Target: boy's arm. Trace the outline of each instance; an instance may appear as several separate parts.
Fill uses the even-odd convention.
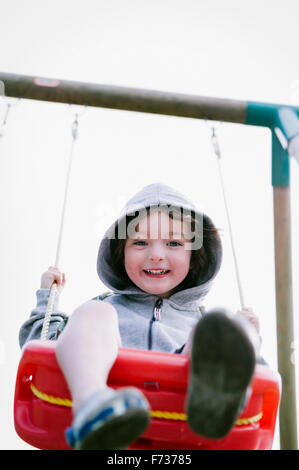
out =
[[[49,297],[50,293],[50,289],[45,288],[41,288],[36,292],[37,300],[37,305],[32,311],[29,318],[22,326],[19,333],[19,342],[21,349],[25,343],[31,340],[36,339],[40,339],[43,324],[48,302]],[[57,309],[58,301],[58,295],[54,302],[53,312],[51,316],[47,338],[52,340],[56,339],[57,330],[62,321],[67,321],[67,315]]]

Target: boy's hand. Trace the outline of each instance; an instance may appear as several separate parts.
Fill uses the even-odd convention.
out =
[[[60,294],[64,287],[66,281],[65,277],[65,273],[61,273],[59,269],[51,266],[46,272],[44,272],[41,278],[41,288],[43,288],[50,289],[54,281],[56,281],[57,285],[57,290]]]
[[[241,314],[254,326],[258,333],[260,333],[260,323],[258,318],[253,311],[253,309],[248,307],[246,307],[236,312]]]

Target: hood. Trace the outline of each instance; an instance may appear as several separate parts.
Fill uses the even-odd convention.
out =
[[[131,198],[129,200],[121,212],[119,217],[109,228],[106,232],[100,244],[98,253],[97,264],[97,271],[100,279],[107,287],[115,293],[122,294],[147,297],[153,297],[154,295],[143,291],[131,282],[130,284],[124,282],[114,270],[111,263],[111,239],[115,233],[116,227],[121,225],[127,215],[135,215],[139,211],[147,207],[169,205],[195,212],[197,218],[203,221],[203,225],[214,228],[214,224],[209,217],[198,210],[193,203],[182,194],[171,187],[167,186],[162,183],[154,183],[144,187]],[[188,288],[172,294],[168,299],[180,306],[186,305],[186,300],[188,303],[203,299],[209,291],[213,280],[218,272],[222,261],[222,245],[219,237],[214,237],[208,244],[204,243],[207,259],[206,268],[200,271],[194,282],[194,286]]]

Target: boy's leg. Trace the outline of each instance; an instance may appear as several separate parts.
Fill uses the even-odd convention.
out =
[[[75,415],[78,409],[85,399],[98,390],[105,390],[107,387],[107,378],[110,370],[117,356],[118,348],[121,345],[118,327],[117,314],[113,306],[107,302],[91,301],[77,308],[70,317],[65,328],[58,338],[56,346],[56,358],[64,374],[72,395],[73,405],[73,412]]]
[[[74,420],[72,427],[67,434],[68,441],[72,447],[79,449],[114,449],[126,447],[142,433],[149,423],[148,403],[139,390],[132,388],[126,388],[116,391],[107,387],[107,378],[117,356],[118,349],[121,344],[116,311],[112,305],[106,302],[90,301],[75,310],[61,334],[58,338],[56,346],[56,356],[70,389],[72,395]]]
[[[182,353],[189,353],[191,361],[191,373],[188,391],[187,412],[189,425],[195,432],[203,436],[216,439],[224,437],[233,427],[242,407],[253,375],[255,364],[255,349],[247,333],[239,323],[229,318],[224,310],[215,310],[207,314],[194,328]]]
[[[233,319],[246,333],[254,349],[257,362],[263,364],[267,364],[265,360],[260,356],[261,339],[255,328],[251,325],[247,319],[243,317],[241,313],[237,313],[233,318]],[[182,351],[182,354],[186,354],[190,356],[191,354],[193,339],[195,330],[197,326],[196,324],[191,331],[188,338],[186,343]],[[221,313],[227,316],[227,314],[223,309]]]

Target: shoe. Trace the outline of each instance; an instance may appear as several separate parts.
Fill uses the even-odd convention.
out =
[[[255,350],[247,334],[239,324],[228,317],[224,310],[214,310],[207,314],[198,323],[195,329],[191,352],[191,373],[188,390],[187,403],[187,413],[189,426],[196,433],[211,439],[220,439],[227,435],[234,425],[246,399],[247,391],[253,376],[255,365]]]
[[[109,388],[103,392],[97,392],[84,402],[79,409],[75,417],[71,428],[68,428],[66,432],[66,440],[71,447],[76,450],[104,450],[125,449],[144,432],[150,422],[149,405],[143,394],[138,389],[131,387],[114,390]]]

